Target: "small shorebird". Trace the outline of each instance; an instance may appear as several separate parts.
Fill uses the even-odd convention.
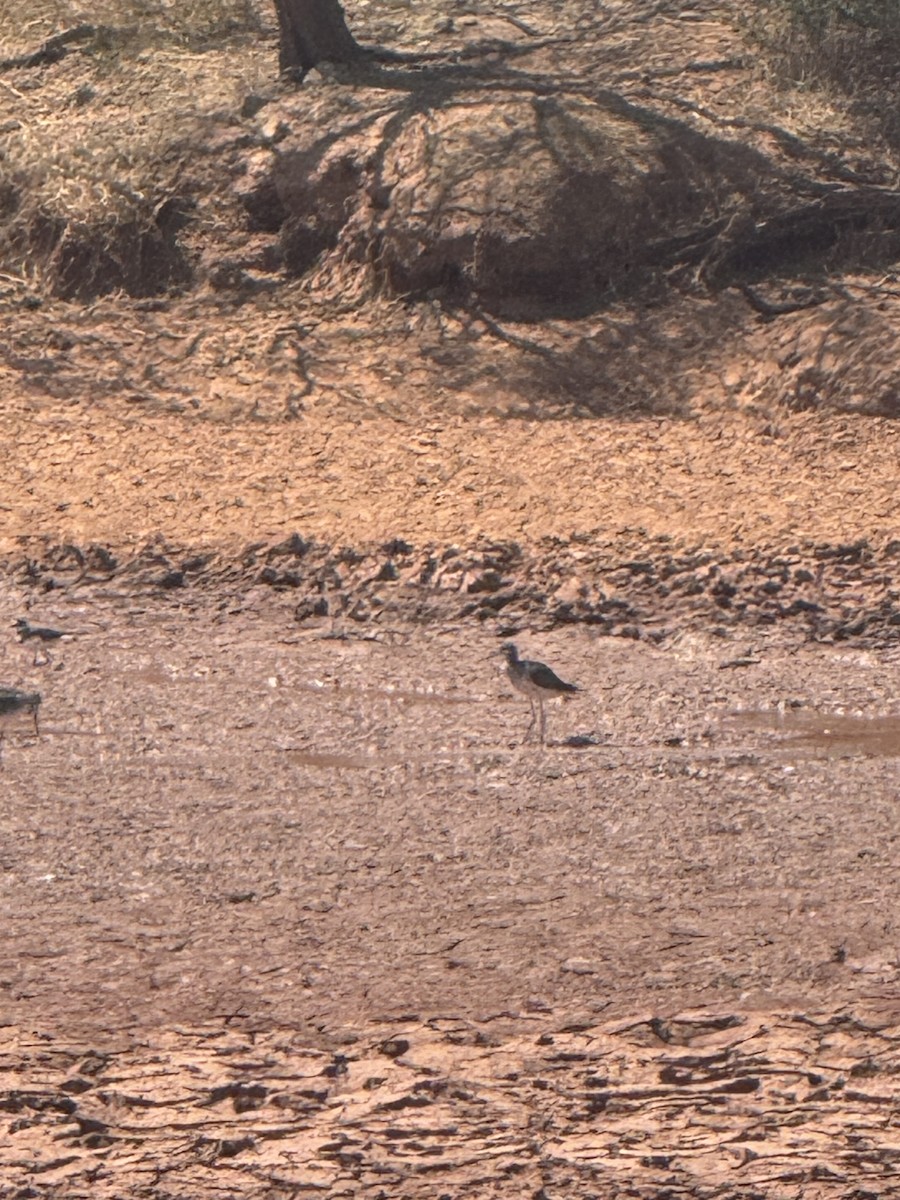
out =
[[[30,711],[33,717],[36,735],[39,735],[38,711],[41,701],[41,694],[36,692],[31,693],[10,687],[0,686],[0,717],[20,711]]]
[[[526,734],[526,739],[533,728],[537,718],[534,701],[537,700],[540,717],[540,739],[542,746],[545,742],[546,720],[543,705],[544,700],[579,692],[578,686],[562,681],[547,665],[535,661],[520,659],[515,645],[511,642],[503,645],[502,650],[507,659],[507,674],[514,687],[528,697],[531,705],[532,718]]]
[[[15,623],[18,640],[23,643],[31,639],[37,639],[45,647],[48,642],[55,641],[63,638],[68,639],[73,636],[63,631],[48,627],[31,625],[25,618],[18,618]],[[33,665],[38,666],[46,665],[52,662],[52,655],[48,649],[39,647],[34,652]]]
[[[32,638],[37,638],[44,642],[56,640],[69,636],[66,632],[51,628],[31,625],[25,618],[20,618],[14,623],[20,643]]]

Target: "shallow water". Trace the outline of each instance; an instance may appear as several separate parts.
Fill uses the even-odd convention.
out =
[[[744,729],[770,731],[779,736],[779,745],[786,749],[795,748],[832,757],[859,755],[878,757],[900,757],[900,716],[869,716],[834,714],[789,709],[783,712],[776,710],[761,710],[732,714],[730,722],[733,726]]]

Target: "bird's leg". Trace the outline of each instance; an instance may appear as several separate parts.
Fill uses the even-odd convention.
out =
[[[40,735],[39,725],[38,718],[38,712],[36,706],[33,710],[33,717],[35,730],[35,734],[38,738]]]
[[[543,699],[539,696],[538,700],[540,711],[540,740],[542,747],[545,743],[546,721],[544,708],[543,707]]]
[[[526,731],[525,740],[528,740],[528,737],[535,725],[536,721],[536,713],[533,696],[528,696],[531,708],[531,721]]]

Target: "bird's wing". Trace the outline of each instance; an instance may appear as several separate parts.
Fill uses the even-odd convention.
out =
[[[530,661],[527,665],[527,676],[537,686],[548,690],[565,691],[578,691],[577,686],[563,681],[546,664]]]

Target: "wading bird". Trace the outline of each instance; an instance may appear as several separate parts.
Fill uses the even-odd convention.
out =
[[[535,709],[536,699],[540,718],[540,739],[542,746],[545,741],[546,721],[543,704],[544,700],[575,693],[580,690],[577,686],[563,681],[545,664],[530,660],[520,659],[515,645],[511,642],[506,644],[501,648],[507,659],[507,674],[514,687],[528,697],[531,705],[532,718],[526,734],[526,739],[534,726],[538,715]]]

